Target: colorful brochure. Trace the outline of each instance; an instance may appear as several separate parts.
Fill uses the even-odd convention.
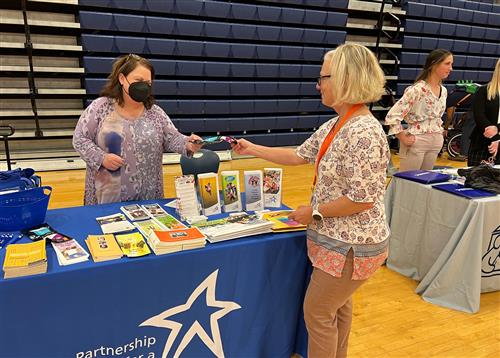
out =
[[[151,253],[151,252],[143,237],[140,233],[134,232],[136,233],[124,234],[116,235],[116,239],[123,253],[128,257],[138,257],[147,255]]]
[[[263,179],[264,207],[281,207],[282,187],[282,168],[264,168]]]
[[[246,205],[245,207],[246,211],[259,211],[264,210],[263,184],[263,174],[261,170],[256,170],[252,171],[244,171],[245,197],[246,201]]]
[[[239,171],[221,171],[221,177],[223,198],[224,208],[224,212],[238,212],[242,210],[242,206],[240,190],[239,179]]]
[[[263,219],[270,221],[274,223],[273,227],[271,228],[273,232],[283,232],[305,230],[307,227],[307,225],[300,224],[300,223],[292,219],[287,218],[294,210],[281,210],[279,211],[273,211],[264,213],[262,216]]]
[[[221,213],[221,207],[219,198],[219,194],[218,175],[215,173],[204,173],[198,175],[198,182],[202,207],[203,215],[207,216]]]

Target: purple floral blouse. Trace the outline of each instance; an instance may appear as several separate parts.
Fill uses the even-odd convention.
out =
[[[373,208],[352,215],[340,217],[329,217],[311,223],[308,228],[307,237],[308,254],[314,266],[336,277],[340,277],[348,252],[352,249],[354,253],[354,268],[352,279],[361,280],[370,277],[387,257],[387,240],[389,233],[385,218],[384,199],[386,179],[386,170],[390,155],[387,139],[381,125],[373,115],[362,115],[349,119],[338,133],[325,153],[319,165],[317,181],[311,200],[312,204],[329,202],[344,196],[355,202],[374,202]],[[297,155],[311,163],[314,163],[324,139],[339,117],[336,117],[324,124],[296,150]]]
[[[88,205],[115,202],[163,198],[163,186],[162,163],[163,153],[168,151],[186,154],[187,137],[177,130],[170,119],[160,107],[155,105],[150,109],[145,111],[138,119],[130,120],[123,118],[115,109],[113,99],[102,97],[93,101],[83,112],[77,124],[73,139],[73,146],[87,164],[84,205]],[[125,164],[116,171],[110,171],[102,166],[105,153],[113,153],[123,157]]]

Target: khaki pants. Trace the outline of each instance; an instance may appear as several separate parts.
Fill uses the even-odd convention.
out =
[[[434,166],[436,159],[442,148],[444,140],[442,133],[427,133],[425,134],[416,135],[415,141],[413,145],[409,147],[400,142],[400,151],[399,149],[400,162],[399,171],[418,170],[431,170]]]
[[[314,268],[306,294],[304,304],[304,317],[309,337],[308,342],[308,357],[315,358],[342,358],[347,356],[347,348],[352,319],[352,295],[356,289],[362,285],[366,280],[352,280],[351,277],[353,270],[353,251],[350,250],[342,273],[342,277],[334,277],[319,269]]]

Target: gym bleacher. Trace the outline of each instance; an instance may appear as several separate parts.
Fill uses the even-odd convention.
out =
[[[76,167],[69,164],[78,157],[71,145],[71,136],[78,117],[85,106],[98,96],[115,58],[121,54],[135,53],[152,60],[156,73],[153,89],[158,105],[164,109],[182,133],[205,135],[224,134],[247,138],[258,143],[273,146],[296,146],[332,116],[332,110],[322,105],[315,86],[324,53],[345,42],[358,42],[376,50],[377,25],[382,0],[261,0],[252,2],[216,0],[68,0],[28,0],[24,13],[21,0],[1,3],[2,24],[0,52],[2,56],[0,96],[2,100],[0,125],[12,125],[17,132],[10,138],[13,161],[56,159],[64,161],[59,168]],[[454,70],[445,84],[450,90],[461,79],[482,83],[489,81],[496,60],[500,55],[500,7],[491,1],[440,0],[412,1],[386,1],[383,9],[395,16],[382,22],[384,33],[392,36],[380,38],[381,60],[388,82],[388,95],[401,96],[405,88],[414,81],[429,51],[439,47],[451,50],[454,55]],[[383,121],[389,101],[373,104],[372,110]],[[227,145],[222,143],[209,148],[216,150],[227,150]],[[28,49],[27,33],[33,45]]]

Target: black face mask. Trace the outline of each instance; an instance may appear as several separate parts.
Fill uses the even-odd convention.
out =
[[[135,82],[130,84],[130,83],[126,77],[125,77],[130,86],[129,87],[129,91],[128,93],[131,98],[135,101],[144,103],[150,95],[151,93],[151,87],[148,82],[143,81]]]

